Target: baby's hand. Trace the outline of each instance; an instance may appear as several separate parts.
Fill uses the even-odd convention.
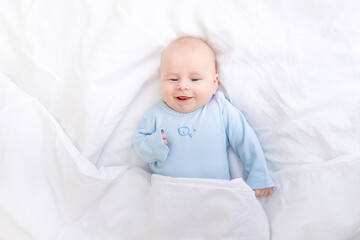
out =
[[[162,132],[162,137],[165,145],[167,145],[167,135],[166,137],[165,133]]]
[[[272,188],[257,189],[253,190],[255,191],[255,196],[258,197],[269,196],[272,192],[273,188],[271,187]]]

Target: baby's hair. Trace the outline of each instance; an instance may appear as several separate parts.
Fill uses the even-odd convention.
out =
[[[176,44],[183,41],[184,40],[188,39],[192,39],[200,41],[205,44],[208,48],[210,53],[214,58],[215,64],[215,70],[217,73],[217,62],[215,53],[211,46],[208,43],[208,42],[203,39],[198,37],[188,36],[183,36],[185,37],[181,37],[171,42],[168,46],[175,44]],[[162,55],[164,51],[163,51],[161,55],[162,57]]]

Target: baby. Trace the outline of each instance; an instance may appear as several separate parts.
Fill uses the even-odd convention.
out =
[[[234,106],[225,98],[223,92],[217,91],[219,79],[216,69],[216,62],[214,53],[207,43],[199,39],[191,37],[184,37],[174,41],[164,50],[161,57],[160,74],[161,88],[163,100],[144,115],[140,122],[136,133],[133,139],[133,145],[135,150],[142,159],[147,162],[154,173],[173,177],[194,178],[230,179],[228,151],[230,145],[240,157],[248,176],[246,182],[254,190],[257,197],[271,195],[274,184],[268,172],[263,151],[254,130],[247,122],[241,111]]]

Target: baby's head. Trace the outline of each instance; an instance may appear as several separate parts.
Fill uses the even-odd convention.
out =
[[[216,69],[216,62],[214,53],[207,43],[202,40],[192,37],[185,37],[173,41],[163,52],[161,57],[160,74],[162,96],[166,104],[171,108],[179,112],[188,113],[196,110],[202,107],[208,103],[217,90],[218,84],[218,75]]]

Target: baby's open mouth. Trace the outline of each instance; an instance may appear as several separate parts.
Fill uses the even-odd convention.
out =
[[[191,97],[185,96],[180,96],[176,97],[176,98],[181,101],[185,101],[191,99]]]

